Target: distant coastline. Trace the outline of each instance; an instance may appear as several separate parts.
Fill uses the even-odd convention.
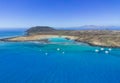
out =
[[[35,26],[37,27],[33,27],[29,29],[26,31],[24,36],[19,36],[7,38],[0,39],[0,41],[15,42],[31,41],[46,41],[46,39],[53,37],[63,37],[69,39],[74,40],[78,42],[83,42],[93,46],[97,46],[110,47],[118,47],[119,49],[120,45],[120,31],[114,30],[57,30],[51,27],[45,26]]]

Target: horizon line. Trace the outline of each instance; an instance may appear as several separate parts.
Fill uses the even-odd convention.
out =
[[[39,26],[47,26],[55,28],[69,28],[76,27],[77,29],[77,27],[90,26],[96,26],[109,27],[113,27],[111,26],[116,27],[120,27],[120,25],[86,25],[74,26],[61,26],[57,27],[59,26],[55,26],[43,25],[36,25],[32,26],[12,26],[8,27],[4,26],[0,26],[0,30],[2,28],[27,28]]]

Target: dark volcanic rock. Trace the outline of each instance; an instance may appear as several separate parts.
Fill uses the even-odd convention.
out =
[[[44,32],[48,32],[57,31],[53,28],[48,26],[34,26],[36,27],[32,27],[26,31],[27,35],[37,33]]]

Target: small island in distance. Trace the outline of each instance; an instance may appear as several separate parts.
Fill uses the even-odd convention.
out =
[[[36,26],[34,27],[29,28],[31,29],[26,30],[25,35],[23,36],[14,37],[8,38],[0,39],[0,41],[18,42],[29,41],[42,41],[52,37],[61,37],[77,41],[78,42],[82,42],[90,44],[88,45],[98,46],[113,47],[120,47],[120,31],[118,30],[70,30],[56,29],[52,27],[46,26]]]

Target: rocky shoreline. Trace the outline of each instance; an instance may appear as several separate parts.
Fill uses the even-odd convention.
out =
[[[39,28],[40,27],[35,28],[37,27],[34,28],[34,27],[26,31],[27,34],[24,36],[20,36],[16,37],[6,38],[0,39],[0,41],[9,42],[18,42],[33,41],[47,42],[48,37],[49,38],[56,37],[62,37],[68,39],[75,40],[77,42],[81,42],[86,43],[93,46],[111,47],[112,48],[120,48],[120,31],[116,31],[102,30],[104,31],[96,30],[87,30],[81,31],[83,30],[77,31],[79,30],[74,31],[68,30],[58,30],[52,29],[48,27],[44,29],[42,27],[42,31],[41,32],[41,27]]]

